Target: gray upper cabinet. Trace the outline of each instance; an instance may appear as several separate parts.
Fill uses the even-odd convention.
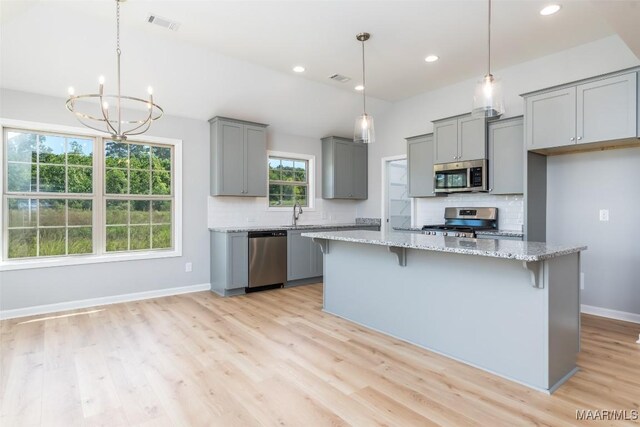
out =
[[[523,183],[524,141],[523,116],[490,122],[488,128],[489,190],[490,194],[523,194]]]
[[[525,95],[525,137],[527,149],[532,150],[562,147],[638,137],[638,100],[637,71],[592,80],[550,91]]]
[[[323,199],[350,199],[357,200],[368,199],[368,148],[366,144],[356,143],[346,138],[334,137],[327,137],[322,139],[322,178],[323,182],[322,189]]]
[[[407,138],[408,191],[409,197],[431,197],[435,196],[434,187],[434,174],[433,170],[434,158],[434,142],[433,134],[428,134]]]
[[[526,101],[526,138],[528,149],[534,149],[556,147],[575,144],[576,114],[576,87],[571,87],[528,97]]]
[[[487,119],[473,117],[469,114],[466,115],[434,121],[434,163],[437,164],[480,159],[486,158],[487,131]]]
[[[587,143],[628,138],[637,136],[637,73],[630,73],[584,84],[577,86],[577,137],[578,143]]]
[[[211,132],[211,195],[216,196],[244,196],[265,197],[267,188],[267,156],[266,129],[267,125],[219,117],[215,117],[210,120]]]

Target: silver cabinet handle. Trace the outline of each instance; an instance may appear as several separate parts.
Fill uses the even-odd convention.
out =
[[[570,140],[571,141],[575,141],[575,137],[571,137]]]
[[[582,136],[578,136],[577,140],[578,138],[578,140],[582,140]]]
[[[491,188],[490,187],[489,192],[492,192],[493,190],[493,188]]]

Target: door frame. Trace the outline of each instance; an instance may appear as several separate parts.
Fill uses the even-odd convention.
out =
[[[388,167],[387,163],[398,160],[407,160],[407,154],[399,155],[383,157],[381,159],[381,231],[387,231],[388,204],[387,195],[388,180],[387,167]],[[411,202],[411,226],[414,226],[416,205],[415,202],[415,198],[410,198]]]

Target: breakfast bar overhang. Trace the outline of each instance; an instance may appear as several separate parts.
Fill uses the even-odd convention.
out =
[[[587,249],[583,246],[567,247],[534,242],[503,240],[481,240],[405,233],[366,231],[303,233],[321,245],[324,255],[324,311],[536,389],[551,393],[577,371],[576,361],[580,346],[580,252]]]

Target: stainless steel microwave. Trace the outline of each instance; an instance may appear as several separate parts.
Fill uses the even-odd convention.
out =
[[[436,193],[477,192],[488,191],[488,185],[487,180],[488,172],[486,159],[440,164],[434,165],[434,188]]]

